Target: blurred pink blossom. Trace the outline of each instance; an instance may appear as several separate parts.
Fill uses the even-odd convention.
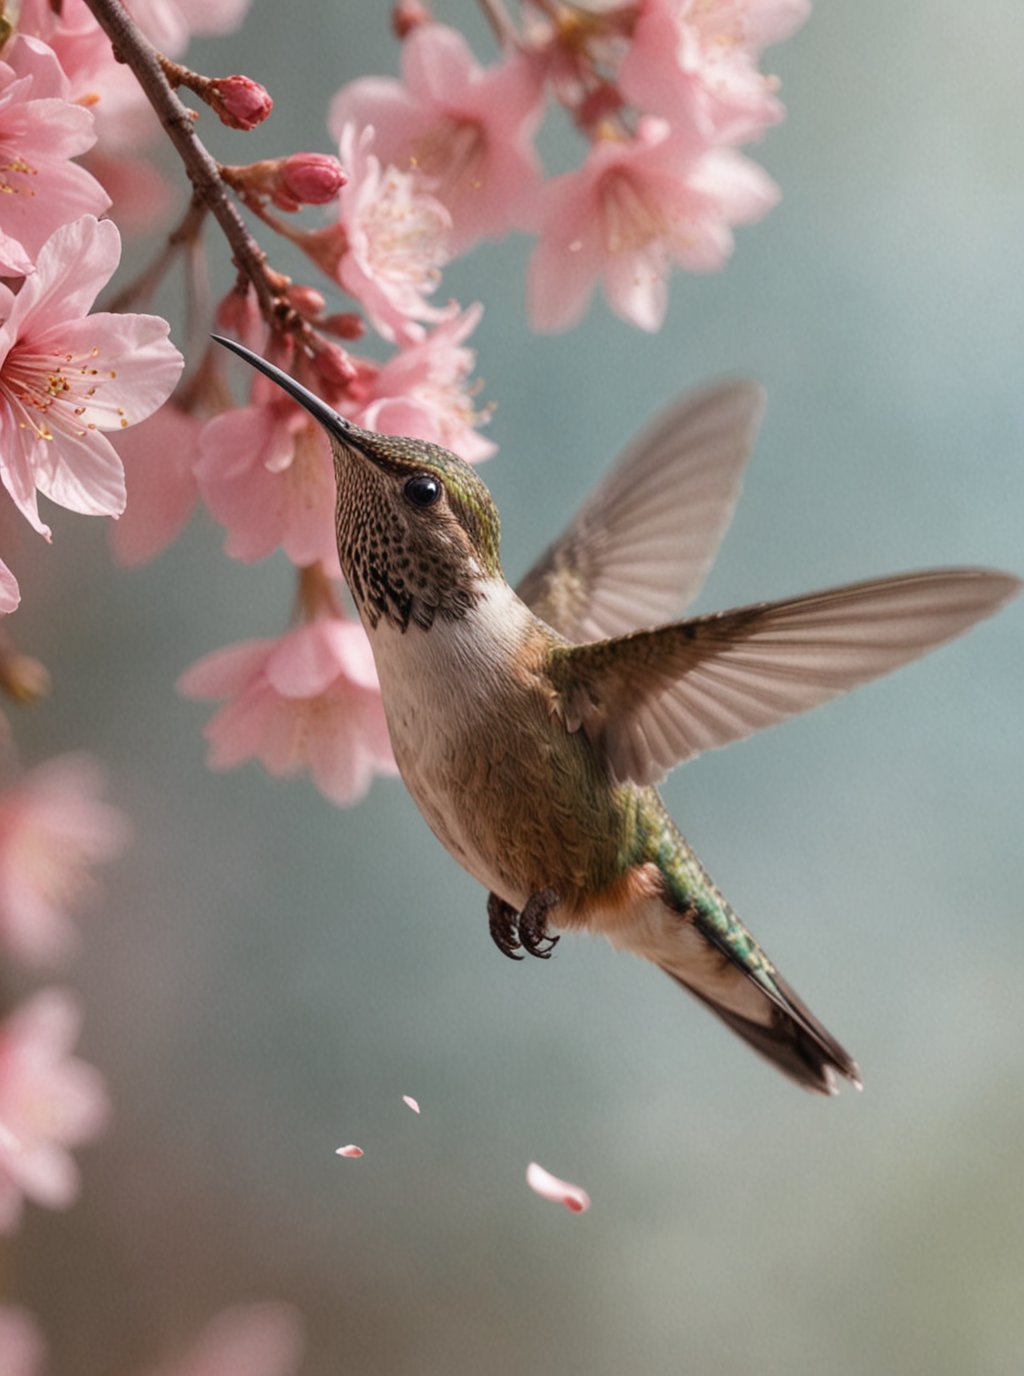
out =
[[[19,1306],[8,1304],[0,1304],[0,1371],[5,1376],[37,1376],[41,1366],[45,1350],[43,1337],[33,1316]]]
[[[0,276],[13,277],[32,274],[37,253],[58,227],[86,213],[101,215],[111,203],[105,189],[86,170],[71,159],[89,150],[97,139],[91,112],[69,101],[69,85],[52,51],[30,37],[10,46],[9,60],[0,61],[0,193],[3,199],[3,214],[0,218]]]
[[[124,850],[130,834],[123,813],[101,799],[104,778],[100,766],[85,755],[71,754],[55,758],[26,773],[16,784],[0,793],[0,942],[18,957],[35,962],[50,960],[74,945],[77,936],[65,910],[94,887],[90,867],[113,859]]]
[[[250,758],[258,759],[270,774],[280,777],[308,769],[321,792],[337,805],[348,806],[366,794],[374,773],[396,773],[370,646],[361,625],[334,617],[322,617],[293,629],[280,638],[246,641],[215,651],[191,667],[179,680],[178,689],[187,697],[231,699],[205,727],[210,767],[220,770],[233,768]]]
[[[108,1119],[109,1105],[103,1080],[94,1068],[69,1055],[78,1035],[81,1018],[77,1001],[65,991],[50,988],[33,996],[0,1026],[0,1232],[12,1232],[20,1222],[23,1196],[50,1208],[67,1208],[78,1195],[79,1173],[67,1149],[96,1138]]]
[[[321,427],[301,408],[278,394],[268,401],[226,411],[205,423],[199,435],[199,457],[194,472],[204,502],[228,531],[224,549],[231,557],[247,562],[261,560],[280,547],[300,568],[321,561],[330,572],[338,571],[334,518],[335,484],[329,442]]]
[[[372,153],[373,131],[367,128],[357,137],[352,124],[342,131],[339,154],[349,179],[339,194],[339,226],[318,236],[326,251],[321,263],[363,307],[375,328],[385,339],[407,341],[422,337],[422,327],[414,322],[442,320],[451,312],[428,305],[426,299],[439,285],[441,267],[448,261],[451,220],[447,211],[434,197],[419,189],[413,176],[390,167],[382,169],[379,159]]]
[[[619,89],[644,112],[665,116],[673,122],[677,135],[700,143],[737,142],[753,139],[785,114],[775,94],[777,82],[757,69],[761,47],[787,37],[806,17],[810,9],[806,0],[641,0],[630,46],[618,72]]]
[[[0,560],[0,614],[7,614],[15,610],[20,603],[20,591],[15,577],[6,565]]]
[[[540,241],[531,259],[527,284],[530,315],[535,328],[546,332],[569,328],[581,318],[598,277],[613,312],[649,332],[661,327],[667,306],[667,278],[674,260],[694,272],[718,269],[732,250],[731,224],[751,222],[766,213],[778,198],[777,187],[758,166],[729,149],[716,149],[693,158],[674,139],[668,122],[651,117],[641,120],[634,139],[597,139],[582,167],[551,181],[545,189],[540,209]]]
[[[111,526],[110,541],[117,561],[128,566],[146,563],[164,550],[182,531],[198,500],[199,492],[194,470],[199,451],[198,441],[203,421],[168,402],[148,418],[114,438],[114,444],[124,466],[127,498],[124,514]]]
[[[151,315],[102,313],[86,316],[96,295],[116,268],[120,255],[120,238],[114,224],[85,216],[57,230],[40,250],[34,275],[26,279],[17,295],[0,283],[0,478],[20,510],[38,532],[49,534],[38,513],[36,489],[58,504],[85,514],[118,515],[125,504],[123,467],[113,446],[100,431],[121,429],[148,416],[169,396],[184,361],[168,339],[168,322]]]
[[[475,361],[474,351],[461,346],[483,315],[479,303],[438,326],[422,340],[395,352],[367,382],[354,418],[362,427],[383,433],[407,436],[445,445],[470,463],[485,459],[497,448],[473,428],[487,419],[487,411],[478,411],[473,404],[473,390],[466,383]]]
[[[571,1212],[580,1213],[589,1209],[591,1205],[590,1197],[581,1187],[560,1179],[549,1172],[535,1162],[531,1162],[527,1168],[526,1177],[528,1185],[536,1193],[549,1201],[563,1203]]]
[[[459,253],[481,238],[500,236],[520,221],[522,205],[537,191],[541,170],[531,142],[544,109],[544,91],[537,64],[516,53],[493,68],[481,68],[460,32],[439,23],[417,25],[402,46],[402,82],[380,77],[362,78],[341,89],[331,106],[330,127],[337,137],[349,122],[375,129],[375,149],[381,161],[402,169],[415,169],[423,184],[448,208],[452,219],[452,252]]]
[[[127,0],[126,6],[152,43],[167,55],[176,56],[184,52],[192,35],[223,34],[234,32],[239,28],[252,0]]]
[[[304,1347],[303,1323],[299,1313],[289,1304],[273,1301],[235,1305],[220,1312],[204,1328],[197,1339],[185,1352],[162,1361],[145,1372],[145,1376],[292,1376],[297,1369]]]

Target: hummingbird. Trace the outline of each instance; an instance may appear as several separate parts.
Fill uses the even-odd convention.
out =
[[[337,483],[337,536],[341,567],[373,650],[396,763],[421,813],[446,850],[486,888],[490,937],[506,956],[548,958],[561,932],[587,930],[654,963],[792,1080],[811,1091],[834,1095],[841,1078],[862,1087],[855,1060],[800,999],[720,892],[666,810],[654,785],[675,765],[791,717],[915,659],[993,613],[1022,586],[1013,575],[983,568],[944,568],[901,574],[682,620],[668,620],[698,592],[730,520],[763,408],[764,390],[748,380],[715,384],[670,406],[621,454],[569,524],[513,590],[501,571],[498,510],[485,484],[470,465],[438,444],[370,432],[347,420],[285,372],[235,341],[213,337],[276,383],[321,424],[330,442]]]

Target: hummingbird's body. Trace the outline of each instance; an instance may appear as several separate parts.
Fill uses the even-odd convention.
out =
[[[715,387],[670,409],[622,456],[567,529],[513,591],[499,565],[497,511],[477,473],[440,446],[374,434],[351,425],[286,375],[235,343],[221,340],[275,380],[324,425],[335,457],[339,560],[372,645],[396,762],[413,797],[440,842],[487,890],[491,936],[506,955],[548,955],[556,940],[547,928],[586,929],[658,964],[778,1067],[807,1088],[834,1093],[837,1072],[859,1085],[857,1065],[791,990],[701,867],[652,786],[673,764],[787,718],[916,657],[991,613],[1020,587],[1016,578],[983,569],[953,569],[903,575],[641,630],[697,591],[730,517],[761,408],[761,390],[745,383]]]

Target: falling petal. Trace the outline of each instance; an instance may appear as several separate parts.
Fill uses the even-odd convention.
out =
[[[350,1144],[336,1149],[336,1154],[346,1158],[360,1158],[365,1154],[360,1147]]]
[[[416,1114],[420,1114],[421,1110],[418,1102],[414,1097],[407,1095],[403,1095],[402,1098],[404,1103]]]
[[[587,1192],[578,1186],[560,1179],[550,1173],[535,1162],[530,1162],[526,1172],[526,1177],[529,1187],[542,1197],[551,1201],[564,1204],[571,1212],[581,1213],[589,1209],[591,1201]]]

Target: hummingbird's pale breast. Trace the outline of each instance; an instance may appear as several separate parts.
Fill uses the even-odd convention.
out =
[[[428,632],[413,625],[404,630],[383,617],[367,628],[378,671],[393,749],[404,781],[432,830],[456,859],[481,883],[519,910],[538,888],[557,885],[564,905],[552,918],[568,917],[585,895],[615,880],[629,836],[629,816],[578,735],[569,735],[558,716],[545,662],[554,633],[540,623],[503,579],[482,580],[472,609],[458,619],[436,622]]]

